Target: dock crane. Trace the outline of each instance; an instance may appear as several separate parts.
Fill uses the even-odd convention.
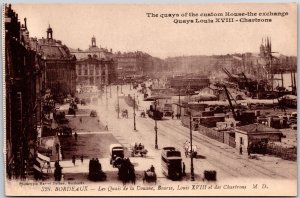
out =
[[[242,111],[242,112],[237,114],[235,111],[234,107],[232,103],[232,99],[234,101],[237,106],[238,106],[237,102],[236,101],[228,90],[226,86],[227,85],[222,85],[223,88],[226,94],[234,119],[241,122],[243,124],[249,124],[254,122],[255,120],[255,113],[253,112],[246,112]]]
[[[237,115],[236,114],[231,100],[233,99],[235,102],[236,103],[235,99],[234,99],[228,90],[226,86],[227,85],[222,85],[228,99],[231,110],[233,114],[234,119],[237,120]]]

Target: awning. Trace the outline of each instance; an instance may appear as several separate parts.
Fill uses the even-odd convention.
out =
[[[42,169],[38,167],[38,166],[34,164],[33,167],[34,169],[40,172],[42,172]]]
[[[36,160],[34,165],[33,166],[34,169],[40,172],[43,172],[43,170],[45,166],[45,165],[48,161],[50,164],[50,158],[42,154],[38,153],[37,152],[37,156],[35,160]]]
[[[39,158],[47,162],[50,162],[50,157],[48,157],[42,154],[38,153],[37,154],[37,158]]]

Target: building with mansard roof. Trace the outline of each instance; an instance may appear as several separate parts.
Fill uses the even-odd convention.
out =
[[[46,32],[48,37],[40,39],[32,38],[31,37],[30,42],[31,48],[36,50],[38,53],[42,54],[42,59],[45,69],[45,85],[46,89],[50,89],[53,95],[57,97],[60,96],[65,96],[69,94],[74,95],[76,91],[76,74],[75,70],[76,58],[75,56],[71,54],[67,46],[62,44],[61,40],[55,40],[53,37],[53,31],[49,24],[49,26]]]

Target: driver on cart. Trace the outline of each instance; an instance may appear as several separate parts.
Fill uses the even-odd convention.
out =
[[[155,170],[155,169],[153,165],[151,165],[150,170],[149,168],[150,172],[153,172],[154,174]]]
[[[135,143],[134,148],[136,150],[138,146],[137,143]]]

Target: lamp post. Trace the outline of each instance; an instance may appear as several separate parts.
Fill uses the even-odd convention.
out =
[[[179,90],[179,105],[181,105],[180,95],[181,93],[180,94],[181,90],[180,88]],[[181,117],[181,106],[178,107],[180,107],[179,114]],[[177,110],[177,112],[178,112],[178,111]],[[179,116],[179,118],[180,118],[180,117]]]
[[[54,146],[56,146],[56,151],[58,155],[58,163],[60,160],[59,153],[60,147],[59,149],[60,145],[58,143]]]
[[[193,147],[192,140],[192,114],[190,109],[189,113],[190,121],[190,127],[189,125],[190,131],[190,152],[191,156],[190,154],[191,162],[191,181],[194,181],[195,180],[194,176],[194,172],[193,159],[193,149],[192,145]]]
[[[111,84],[109,84],[110,88],[110,98],[112,98],[112,95]]]
[[[122,87],[123,81],[124,83],[124,76],[123,76],[121,84],[121,94],[123,94]]]
[[[117,84],[117,106],[118,120],[120,118],[119,115],[120,110],[119,107],[119,87]]]
[[[134,114],[133,112],[134,120],[134,131],[136,131],[136,119],[135,106],[136,105],[135,94],[134,95],[134,103],[133,108]]]
[[[105,93],[106,97],[106,110],[108,107],[108,103],[107,90],[107,85],[105,85],[105,91],[106,95]]]
[[[157,134],[158,130],[156,116],[155,116],[157,105],[157,99],[155,99],[154,103],[155,107],[155,111],[153,115],[155,123],[155,128],[154,126],[155,134],[155,149],[158,149],[158,147],[157,140],[158,142],[157,137],[158,139]]]

